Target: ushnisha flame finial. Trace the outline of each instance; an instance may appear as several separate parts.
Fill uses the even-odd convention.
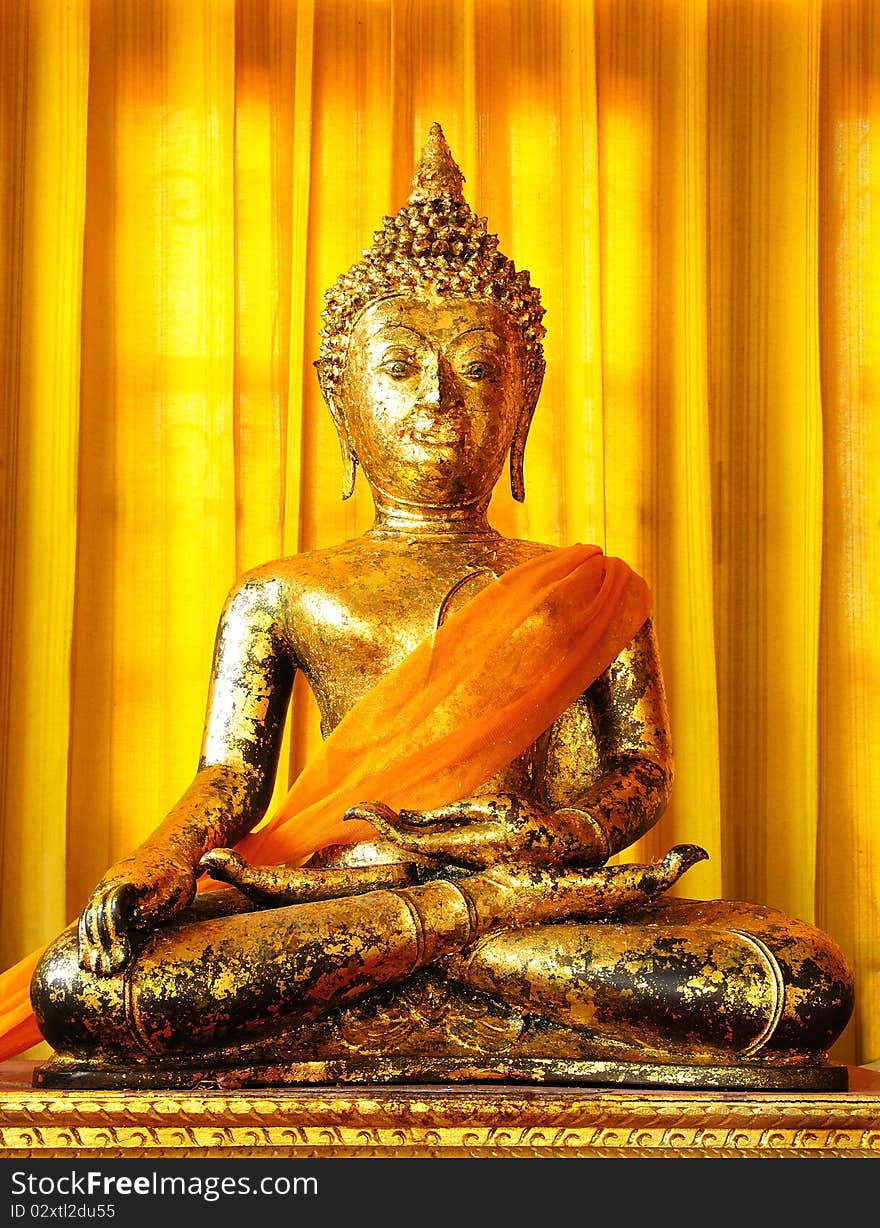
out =
[[[431,127],[428,139],[423,149],[414,175],[408,200],[411,205],[445,197],[457,203],[464,203],[463,188],[464,178],[453,157],[440,124],[435,121]]]

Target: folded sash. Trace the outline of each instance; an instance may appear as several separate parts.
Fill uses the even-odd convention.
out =
[[[396,809],[432,809],[468,796],[528,747],[614,660],[649,616],[651,600],[647,585],[621,560],[605,557],[598,547],[580,544],[547,552],[515,568],[472,598],[355,705],[304,767],[281,806],[263,827],[242,839],[236,846],[251,862],[301,864],[317,850],[338,843],[351,843],[376,834],[368,823],[342,821],[346,810],[357,803],[380,801]],[[0,1061],[41,1040],[29,1003],[29,980],[42,952],[38,951],[0,975]]]

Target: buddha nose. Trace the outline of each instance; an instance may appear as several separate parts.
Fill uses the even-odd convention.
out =
[[[447,360],[441,354],[433,354],[424,366],[418,393],[418,403],[426,407],[437,408],[447,403],[454,390],[454,382],[451,369]]]
[[[425,363],[418,391],[418,404],[427,407],[436,407],[440,405],[441,395],[440,359],[438,354],[432,354]]]

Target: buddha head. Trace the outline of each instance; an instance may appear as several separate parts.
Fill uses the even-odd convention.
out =
[[[518,271],[464,200],[461,175],[438,124],[434,124],[418,165],[407,205],[393,217],[386,217],[362,259],[338,279],[326,296],[318,371],[322,390],[339,434],[345,470],[342,497],[351,495],[359,463],[373,491],[402,504],[442,506],[486,505],[509,453],[512,494],[524,500],[523,459],[525,443],[544,375],[542,305],[526,271]]]

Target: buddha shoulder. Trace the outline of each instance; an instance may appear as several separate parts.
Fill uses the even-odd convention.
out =
[[[294,619],[300,613],[313,618],[316,599],[322,595],[329,596],[360,609],[391,600],[396,592],[404,602],[419,604],[423,600],[431,604],[442,599],[448,589],[470,573],[476,572],[499,576],[553,548],[529,541],[507,539],[497,535],[482,540],[445,538],[388,537],[366,534],[360,537],[323,550],[312,551],[280,560],[269,566],[269,573],[278,576],[285,586],[289,612]]]
[[[413,617],[432,619],[449,591],[471,575],[492,579],[554,548],[540,543],[496,536],[488,540],[420,540],[367,535],[327,548],[279,558],[246,571],[235,583],[226,601],[223,624],[247,627],[251,633],[279,637],[295,645],[303,633],[312,634],[323,626],[328,630],[341,622],[380,619],[385,623],[411,624]]]

